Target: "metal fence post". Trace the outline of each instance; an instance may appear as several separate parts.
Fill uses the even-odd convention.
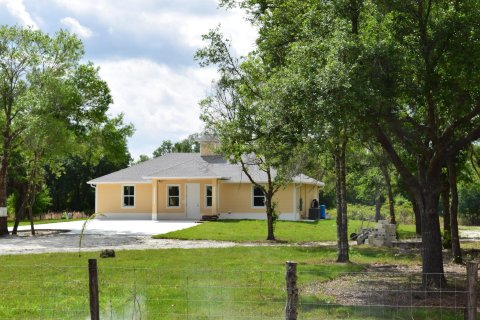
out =
[[[288,261],[286,263],[286,291],[287,293],[285,311],[285,320],[297,320],[298,291],[297,284],[297,275],[296,271],[297,263]]]
[[[99,313],[99,301],[98,284],[97,259],[88,259],[89,280],[89,284],[90,304],[90,310],[91,320],[100,320]]]
[[[478,277],[478,263],[472,262],[467,262],[467,297],[466,320],[477,320],[477,291],[476,289]]]

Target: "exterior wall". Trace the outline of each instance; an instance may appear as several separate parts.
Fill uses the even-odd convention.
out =
[[[222,219],[265,219],[265,208],[259,208],[253,207],[252,198],[252,185],[248,183],[230,183],[213,179],[203,179],[177,180],[155,180],[150,184],[98,184],[96,192],[97,202],[96,201],[97,212],[104,214],[107,218],[124,219],[177,219],[187,219],[186,204],[186,183],[200,183],[200,215],[219,214]],[[318,187],[311,185],[295,185],[291,184],[277,192],[274,198],[278,204],[277,208],[280,214],[280,220],[294,220],[300,218],[307,218],[309,206],[312,200],[318,197]],[[176,208],[167,207],[167,185],[178,185],[180,189],[180,206]],[[135,207],[122,207],[122,191],[124,185],[135,185]],[[213,185],[213,207],[206,208],[206,185]],[[218,206],[215,206],[215,199],[218,199]],[[156,192],[156,202],[152,197]],[[300,199],[302,199],[302,207],[300,211]]]
[[[181,219],[187,219],[186,204],[186,183],[200,183],[200,214],[203,215],[212,214],[212,208],[206,208],[206,199],[205,194],[206,185],[210,185],[214,186],[215,182],[210,179],[192,179],[184,180],[173,179],[171,180],[164,180],[153,182],[157,184],[157,218],[160,219],[164,218]],[[180,206],[177,208],[167,207],[167,196],[168,185],[178,185],[180,189]]]
[[[252,184],[248,183],[233,183],[223,182],[219,184],[219,207],[218,212],[221,213],[231,214],[235,213],[242,214],[255,214],[259,213],[265,215],[265,208],[261,208],[253,207],[252,200]],[[279,190],[274,197],[274,199],[278,204],[277,210],[283,214],[294,212],[293,193],[293,185],[288,186]]]
[[[151,195],[152,193],[150,184],[98,184],[96,187],[97,201],[96,206],[97,212],[109,216],[113,214],[119,218],[135,217],[138,213],[138,217],[148,217],[144,214],[151,214],[152,206]],[[133,185],[135,188],[135,203],[134,207],[122,207],[123,199],[122,200],[123,186],[126,185]]]

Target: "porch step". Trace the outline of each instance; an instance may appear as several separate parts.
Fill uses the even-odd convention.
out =
[[[203,215],[200,221],[217,221],[219,217],[218,215]]]

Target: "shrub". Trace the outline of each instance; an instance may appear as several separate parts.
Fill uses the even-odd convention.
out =
[[[459,214],[467,224],[471,224],[476,225],[480,224],[480,189],[477,185],[473,184],[465,184],[460,186],[459,191]]]

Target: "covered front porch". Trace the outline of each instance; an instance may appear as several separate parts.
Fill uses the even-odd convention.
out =
[[[219,212],[218,200],[219,190],[219,178],[203,179],[166,179],[156,178],[152,180],[152,205],[151,220],[174,219],[200,220],[203,215],[217,215]]]

